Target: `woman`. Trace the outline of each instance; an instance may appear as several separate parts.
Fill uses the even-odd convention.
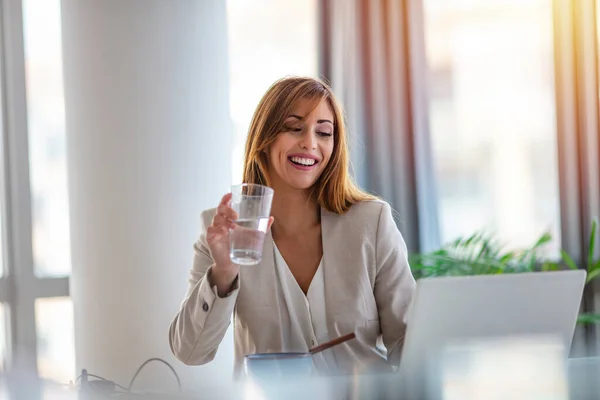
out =
[[[216,209],[205,211],[202,215],[204,229],[194,247],[195,252],[189,290],[170,328],[170,345],[175,356],[188,365],[200,365],[212,360],[233,316],[236,366],[240,366],[246,354],[268,352],[303,352],[314,346],[353,331],[357,338],[315,356],[316,367],[323,372],[348,372],[366,368],[386,368],[399,362],[406,325],[405,316],[416,285],[408,265],[405,243],[393,220],[389,205],[362,191],[354,185],[349,175],[347,140],[342,110],[329,87],[316,79],[293,77],[280,80],[270,87],[256,109],[247,138],[243,182],[263,184],[274,189],[270,230],[265,240],[262,262],[258,265],[241,267],[230,262],[228,233],[235,225],[236,215],[229,205],[231,194],[225,195]],[[383,338],[384,349],[377,343]]]

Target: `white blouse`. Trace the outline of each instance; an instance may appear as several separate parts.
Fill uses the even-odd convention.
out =
[[[329,336],[326,317],[324,270],[323,258],[322,257],[306,295],[300,287],[279,250],[274,242],[274,257],[276,273],[281,287],[280,295],[287,305],[290,325],[290,330],[284,333],[284,337],[292,332],[301,332],[304,338],[291,338],[290,342],[304,341],[308,349],[333,339]],[[313,356],[313,360],[316,370],[320,373],[333,373],[338,367],[332,351],[326,350]]]

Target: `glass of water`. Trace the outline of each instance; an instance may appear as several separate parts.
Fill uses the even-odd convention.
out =
[[[268,227],[273,196],[274,191],[268,187],[256,184],[249,184],[246,183],[232,186],[231,190],[232,194],[231,205],[232,209],[238,214],[238,219],[235,221],[236,227],[229,232],[230,240],[230,259],[235,263],[241,265],[257,265],[261,260],[264,240]]]

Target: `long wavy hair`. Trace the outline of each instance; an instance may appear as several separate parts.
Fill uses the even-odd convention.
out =
[[[304,77],[288,77],[277,81],[268,89],[257,106],[251,122],[246,144],[243,177],[244,183],[254,183],[270,186],[268,151],[270,146],[284,129],[284,122],[287,116],[291,114],[294,108],[300,101],[307,100],[312,101],[315,108],[323,99],[327,101],[334,115],[334,144],[332,156],[313,188],[313,195],[320,206],[331,212],[342,214],[349,210],[353,204],[363,201],[376,199],[376,197],[360,189],[353,180],[349,172],[349,156],[347,135],[342,108],[329,86],[325,83],[317,79]]]

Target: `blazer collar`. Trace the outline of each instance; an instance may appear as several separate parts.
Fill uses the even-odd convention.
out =
[[[276,278],[275,272],[274,255],[274,243],[272,235],[270,229],[265,236],[265,240],[263,248],[263,252],[261,262],[259,266],[259,273],[261,280],[267,288],[270,287],[275,288]]]
[[[323,254],[323,259],[326,264],[327,262],[327,258],[326,256],[328,253],[327,249],[329,248],[328,243],[329,245],[330,232],[333,216],[333,214],[322,207],[320,208],[321,222],[321,235]]]

